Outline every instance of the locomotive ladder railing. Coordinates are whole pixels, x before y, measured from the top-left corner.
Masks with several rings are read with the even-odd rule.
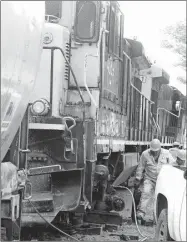
[[[161,137],[161,131],[159,123],[159,118],[158,114],[159,116],[159,111],[162,110],[177,118],[179,118],[181,114],[181,110],[184,110],[181,106],[180,104],[179,108],[178,112],[179,111],[178,115],[175,114],[164,108],[160,107],[157,108],[156,118],[156,122],[158,129],[157,136],[158,138],[160,134]]]
[[[131,96],[130,98],[132,107],[130,107],[129,113],[130,119],[129,126],[129,139],[135,141],[142,141],[147,142],[151,140],[156,134],[157,128],[155,120],[151,112],[151,106],[152,104],[149,99],[148,99],[143,95],[131,86],[130,94]]]
[[[139,121],[141,128],[143,128],[142,126],[144,125],[145,127],[146,118],[148,121],[148,130],[149,132],[149,127],[150,117],[152,120],[154,125],[153,128],[155,127],[156,131],[158,130],[157,124],[151,112],[151,105],[155,104],[156,103],[152,101],[143,95],[139,89],[135,87],[133,83],[132,82],[132,66],[131,59],[124,51],[123,54],[128,59],[130,63],[129,64],[129,74],[130,84],[133,89],[140,94],[141,100],[141,111],[140,109],[141,115],[141,121]],[[145,138],[147,142],[147,138],[150,140],[153,137],[146,137],[148,136],[145,133],[146,131],[144,130],[144,134],[140,134],[139,132],[138,139],[139,141],[139,138],[143,141]],[[147,103],[148,105],[148,119],[147,117],[147,113],[144,121],[144,109],[147,109]],[[130,130],[130,140],[132,136]],[[143,103],[144,104],[145,102],[145,107],[144,107]],[[138,131],[141,132],[142,130],[142,129]],[[154,133],[151,135],[154,136]],[[152,121],[151,124],[152,126]]]

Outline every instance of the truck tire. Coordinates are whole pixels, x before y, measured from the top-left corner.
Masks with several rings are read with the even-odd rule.
[[[155,236],[154,241],[172,241],[172,240],[169,234],[168,225],[168,213],[167,208],[166,208],[162,210],[159,216],[158,221],[156,227]]]

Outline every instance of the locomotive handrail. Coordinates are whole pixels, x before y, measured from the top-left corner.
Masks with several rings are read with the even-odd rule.
[[[138,90],[133,84],[131,80],[131,75],[130,77],[130,83],[133,88],[142,96],[143,96],[149,101],[151,105],[154,104],[156,103],[152,101],[146,97],[141,93],[142,92]],[[130,76],[131,74],[131,59],[123,50],[123,55],[124,55],[129,59],[130,63]]]
[[[66,124],[66,120],[70,120],[74,123],[69,127],[67,128],[70,130],[74,127],[76,126],[76,122],[74,118],[69,116],[66,117],[63,117],[63,119],[65,122]],[[66,125],[67,127],[67,124]]]
[[[157,125],[153,115],[151,111],[150,114],[151,114],[151,118],[152,118],[155,125],[157,128]]]
[[[150,102],[150,106],[151,105],[156,103],[152,101],[146,97],[144,96],[146,95],[144,95],[140,92],[142,91],[140,91],[133,85],[131,77],[131,59],[123,50],[123,55],[124,55],[129,59],[130,63],[130,72],[129,70],[130,76],[130,85],[142,96]],[[158,127],[156,122],[155,121],[153,116],[152,116],[156,129],[157,131],[158,129]]]
[[[87,69],[87,57],[90,56],[95,57],[99,57],[96,55],[88,54],[86,53],[84,61],[84,85],[91,99],[95,106],[97,106],[95,99],[94,100],[93,96],[90,91],[88,87],[86,79]]]
[[[164,108],[160,107],[158,108],[157,109],[156,121],[160,134],[161,132],[160,127],[158,121],[158,116],[159,110],[163,110],[172,115],[176,117],[177,118],[179,118],[181,113],[181,109],[182,109],[180,106],[179,113],[178,115],[177,115]]]
[[[55,50],[56,49],[60,50],[63,56],[69,67],[73,77],[75,83],[78,90],[80,96],[83,103],[84,105],[85,103],[85,102],[79,86],[75,75],[70,63],[66,57],[66,56],[63,50],[59,47],[54,47],[56,46],[52,47],[48,47],[44,46],[43,49],[51,49]]]

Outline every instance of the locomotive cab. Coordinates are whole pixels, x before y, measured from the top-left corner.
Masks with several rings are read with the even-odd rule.
[[[78,207],[81,197],[81,188],[83,180],[83,175],[82,168],[77,166],[77,154],[78,140],[72,136],[72,129],[76,124],[75,119],[64,114],[64,109],[66,102],[69,76],[70,46],[70,34],[68,29],[58,24],[58,18],[51,16],[46,16],[46,21],[44,31],[43,46],[43,50],[35,87],[31,96],[30,102],[29,129],[29,141],[28,146],[31,152],[28,155],[28,176],[31,183],[31,191],[32,197],[30,201],[24,200],[23,205],[22,225],[26,226],[36,224],[46,223],[37,214],[36,209],[50,222],[61,212],[66,212],[74,210]]]

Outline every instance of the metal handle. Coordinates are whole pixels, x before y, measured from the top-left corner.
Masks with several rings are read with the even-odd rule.
[[[156,122],[158,129],[161,135],[161,130],[159,124],[158,116],[159,112],[159,110],[162,110],[176,117],[177,118],[179,118],[181,113],[181,109],[180,107],[178,115],[175,114],[164,108],[160,107],[158,107],[157,110],[156,118]]]
[[[27,181],[25,186],[24,199],[27,200],[31,199],[32,197],[32,186],[31,182]],[[30,187],[31,194],[29,195],[31,196],[26,197],[26,188],[29,187]]]
[[[88,54],[86,53],[84,61],[84,85],[86,89],[91,100],[95,106],[96,108],[97,106],[97,104],[95,100],[88,87],[87,82],[87,76],[86,78],[87,70],[87,58],[88,56],[95,57],[99,57],[96,55]]]
[[[19,152],[25,153],[29,153],[32,152],[28,149],[25,150],[19,149]]]
[[[77,126],[76,125],[76,122],[74,118],[70,117],[64,117],[63,119],[65,122],[66,123],[66,120],[69,120],[73,122],[73,125],[69,127],[68,128],[67,123],[66,126],[70,131],[73,127]]]

